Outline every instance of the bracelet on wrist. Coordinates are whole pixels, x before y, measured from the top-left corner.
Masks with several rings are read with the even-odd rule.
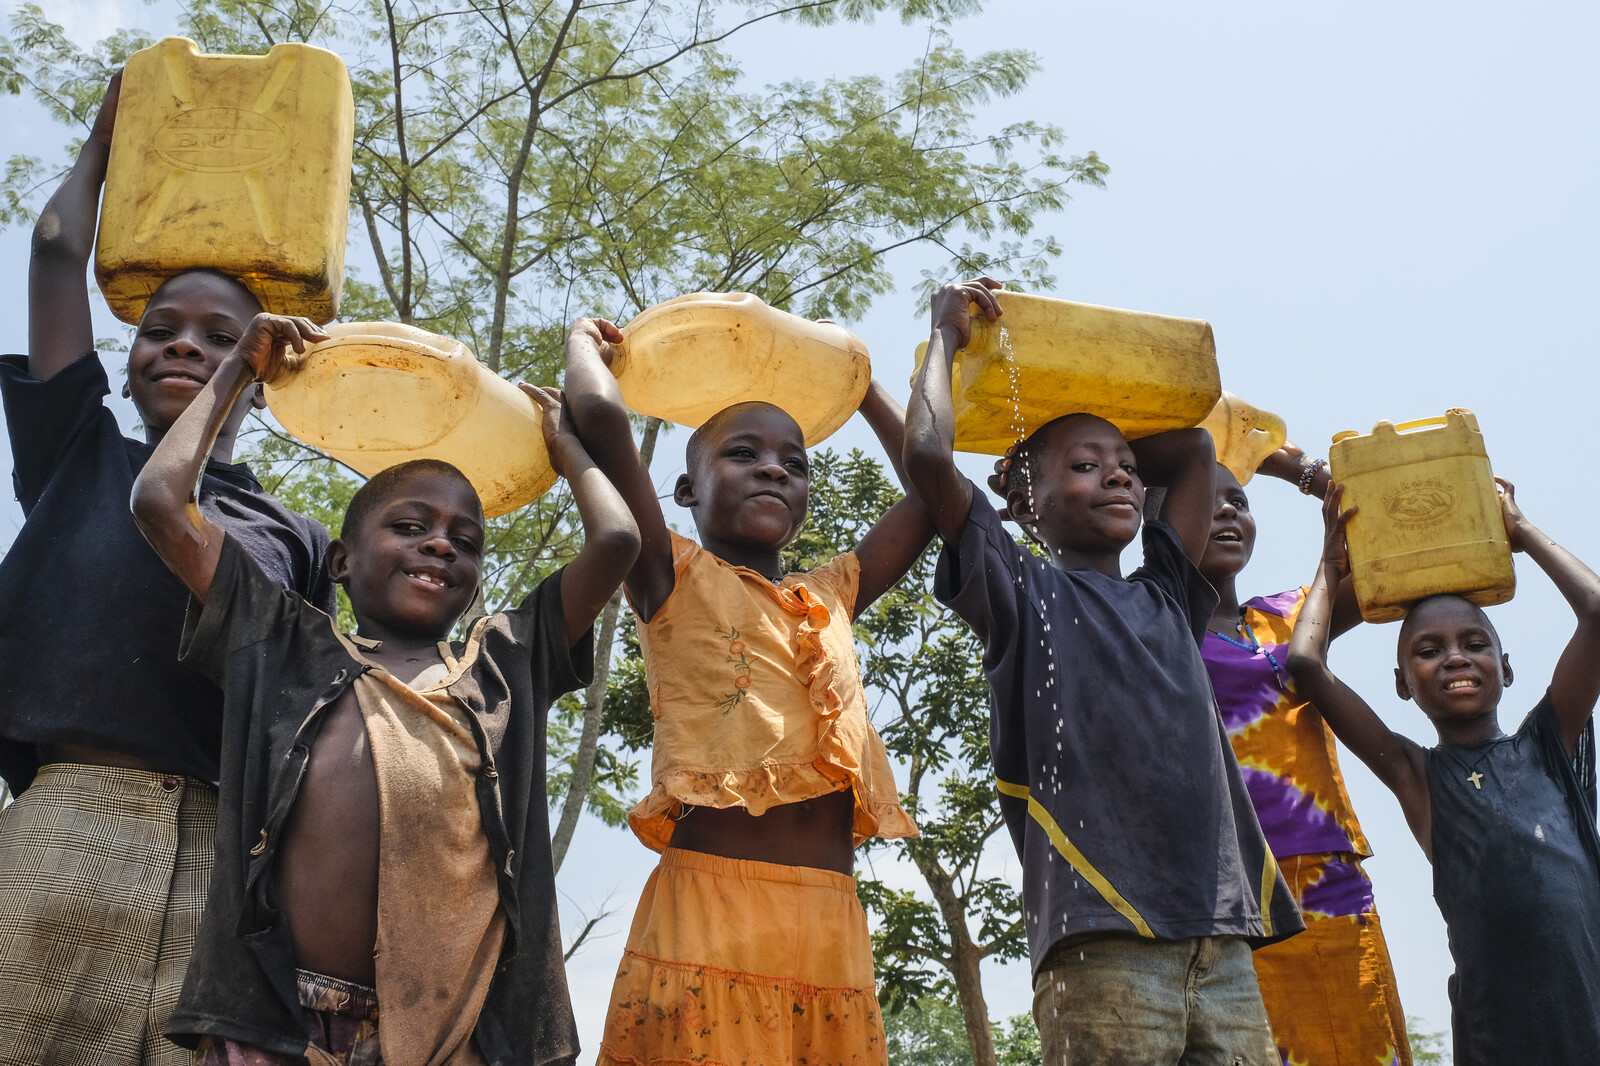
[[[1318,459],[1305,463],[1297,483],[1298,490],[1304,495],[1311,495],[1311,486],[1318,472],[1329,466],[1325,459]]]

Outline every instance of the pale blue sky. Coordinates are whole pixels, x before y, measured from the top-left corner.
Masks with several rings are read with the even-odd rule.
[[[1036,50],[1045,68],[1025,94],[988,112],[995,124],[1026,116],[1063,126],[1073,151],[1097,150],[1111,166],[1107,189],[1082,191],[1061,215],[1040,222],[1066,246],[1057,294],[1080,300],[1211,320],[1226,386],[1287,418],[1292,436],[1322,455],[1333,432],[1468,407],[1477,413],[1497,472],[1514,480],[1529,518],[1585,558],[1600,556],[1588,486],[1598,348],[1590,323],[1600,276],[1600,218],[1593,176],[1600,171],[1600,12],[1592,4],[1556,3],[1114,4],[995,0],[984,19],[959,24],[955,39],[965,49],[1022,46]],[[1407,1010],[1446,1029],[1449,957],[1427,867],[1388,793],[1350,757],[1344,764],[1354,800],[1377,856],[1369,862]],[[614,934],[575,959],[569,976],[591,1060],[622,932],[652,857],[623,833],[586,822],[562,878],[568,921],[612,892]],[[736,51],[755,82],[901,69],[923,49],[924,30],[886,23],[819,33],[778,27],[751,35]],[[1510,728],[1537,699],[1571,627],[1570,614],[1536,569],[1519,562],[1519,597],[1492,613],[1520,673],[1501,714]],[[1254,484],[1261,543],[1240,591],[1269,593],[1310,579],[1318,546],[1318,512],[1282,483]],[[911,350],[926,328],[908,293],[927,257],[913,250],[894,260],[903,295],[885,299],[855,327],[873,350],[878,373],[903,398]],[[1394,726],[1427,743],[1433,736],[1418,711],[1392,698],[1393,627],[1364,627],[1339,641],[1333,662]],[[51,8],[82,38],[131,22],[160,35],[159,9],[116,1],[62,0]],[[15,352],[25,346],[25,233],[0,233],[0,278],[12,294],[0,347]],[[32,107],[0,99],[8,145],[46,146],[62,138]],[[1026,970],[1010,965],[988,975],[989,1007],[997,1017],[1029,1009]],[[10,504],[0,512],[0,545],[21,519]],[[871,444],[858,420],[837,442]],[[994,866],[1016,875],[1008,846],[995,851]]]

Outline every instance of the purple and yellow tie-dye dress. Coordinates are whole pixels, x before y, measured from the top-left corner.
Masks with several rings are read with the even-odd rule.
[[[1391,963],[1361,860],[1371,854],[1352,809],[1338,764],[1333,736],[1316,709],[1297,695],[1286,669],[1289,636],[1307,590],[1297,589],[1244,604],[1245,631],[1237,643],[1208,632],[1201,649],[1243,778],[1267,840],[1304,915],[1307,931],[1253,954],[1261,989],[1284,1063],[1299,1066],[1408,1066],[1412,1061]]]

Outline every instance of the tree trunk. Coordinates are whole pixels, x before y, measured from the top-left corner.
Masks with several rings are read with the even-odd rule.
[[[593,781],[615,635],[622,604],[622,594],[620,590],[609,601],[600,618],[595,650],[595,660],[592,681],[585,691],[585,706],[582,732],[561,814],[552,837],[553,868],[559,872],[570,844]],[[648,470],[662,423],[659,418],[649,418],[639,448],[641,460]]]
[[[997,1060],[981,978],[982,951],[972,938],[967,927],[965,911],[950,878],[933,858],[914,858],[939,908],[950,940],[950,970],[955,986],[974,1066],[997,1066]]]

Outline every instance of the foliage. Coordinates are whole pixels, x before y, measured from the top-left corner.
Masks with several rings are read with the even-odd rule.
[[[1427,1024],[1422,1018],[1412,1015],[1407,1015],[1406,1020],[1409,1041],[1415,1066],[1449,1066],[1452,1060],[1447,1033],[1427,1030]]]
[[[884,1017],[889,1061],[900,1066],[972,1066],[973,1059],[963,1026],[961,1012],[954,1004],[940,997],[926,997],[904,1010]],[[1041,1066],[1042,1054],[1038,1033],[1030,1015],[1016,1015],[1005,1023],[993,1023],[991,1030],[1000,1066]]]

